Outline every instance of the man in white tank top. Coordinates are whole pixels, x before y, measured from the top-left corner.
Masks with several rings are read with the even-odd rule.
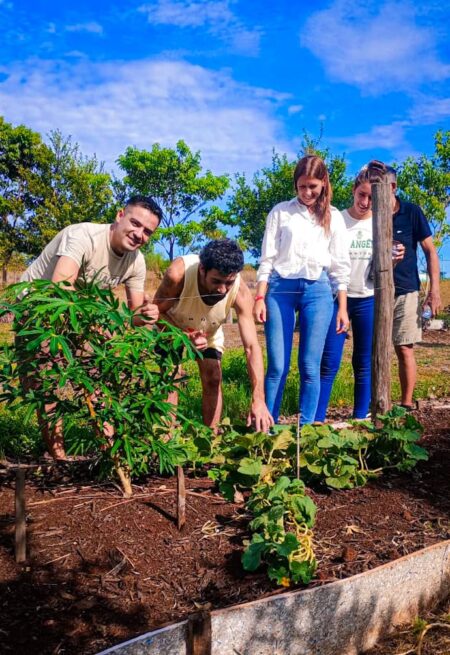
[[[211,241],[203,248],[199,256],[191,255],[175,259],[167,270],[154,298],[162,316],[188,334],[193,344],[202,354],[203,358],[198,360],[203,393],[202,400],[202,411],[204,423],[213,428],[220,420],[222,408],[222,378],[221,359],[224,348],[224,338],[222,326],[232,308],[236,311],[239,329],[245,352],[252,389],[252,400],[247,422],[258,431],[268,431],[273,422],[264,400],[264,371],[262,355],[252,314],[253,301],[250,291],[238,273],[243,269],[243,253],[236,243],[229,239]]]

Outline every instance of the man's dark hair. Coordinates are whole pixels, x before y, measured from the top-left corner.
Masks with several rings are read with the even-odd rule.
[[[377,182],[381,181],[385,176],[390,183],[395,183],[397,176],[396,171],[393,167],[382,162],[378,160],[371,160],[367,165],[367,169],[370,180],[370,182]]]
[[[210,241],[200,252],[200,262],[205,270],[205,272],[212,269],[216,269],[224,276],[239,272],[243,269],[244,261],[243,252],[236,242],[230,239],[223,239]]]
[[[155,202],[151,196],[140,195],[136,195],[131,197],[127,200],[125,205],[125,209],[130,206],[138,206],[143,208],[149,211],[155,215],[158,219],[158,224],[160,223],[163,217],[163,213],[159,205]]]

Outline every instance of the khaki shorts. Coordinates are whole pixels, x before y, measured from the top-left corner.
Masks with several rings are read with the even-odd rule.
[[[422,324],[419,300],[419,291],[404,294],[396,297],[394,303],[393,332],[393,341],[394,345],[406,345],[416,343],[422,341]]]

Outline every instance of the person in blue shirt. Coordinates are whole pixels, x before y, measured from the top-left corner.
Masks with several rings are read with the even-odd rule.
[[[414,409],[413,394],[417,377],[417,371],[414,350],[414,344],[422,340],[422,329],[421,306],[419,296],[420,284],[417,261],[417,248],[419,243],[426,258],[427,270],[430,282],[429,289],[422,306],[429,306],[433,316],[438,314],[441,303],[439,285],[440,271],[438,254],[434,245],[429,224],[421,208],[417,205],[404,201],[396,195],[397,187],[396,170],[389,166],[385,166],[386,173],[391,184],[392,196],[391,196],[393,216],[393,239],[403,244],[405,249],[404,257],[394,269],[395,298],[394,307],[393,341],[398,361],[401,390],[401,405],[408,409]],[[368,166],[369,170],[378,164],[380,162],[370,162]]]
[[[402,200],[396,196],[397,185],[395,169],[377,160],[373,160],[360,171],[355,180],[353,188],[354,201],[352,207],[342,212],[350,239],[349,245],[352,268],[348,293],[348,311],[352,325],[353,347],[352,363],[355,377],[353,418],[362,420],[368,416],[371,394],[371,359],[373,328],[374,294],[371,271],[372,241],[371,182],[382,174],[391,182],[393,219],[393,238],[399,245],[397,252],[393,257],[395,293],[393,331],[393,341],[399,365],[399,375],[401,387],[401,405],[407,409],[414,408],[413,393],[416,381],[416,366],[413,347],[422,337],[419,295],[420,283],[417,265],[417,245],[420,244],[426,256],[428,273],[430,278],[430,290],[424,303],[430,306],[434,316],[440,308],[439,283],[439,260],[432,240],[430,227],[420,207]],[[333,383],[340,365],[346,335],[336,334],[331,321],[321,362],[321,392],[315,418],[316,422],[324,422]]]

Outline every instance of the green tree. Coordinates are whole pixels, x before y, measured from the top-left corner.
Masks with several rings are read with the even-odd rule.
[[[42,167],[48,156],[48,151],[39,134],[22,125],[16,127],[6,122],[0,116],[0,261],[2,268],[3,283],[6,283],[7,267],[16,253],[27,251],[28,235],[26,223],[27,216],[35,210],[37,202],[31,187],[38,183]]]
[[[433,232],[435,245],[439,249],[450,235],[450,226],[448,221],[447,212],[450,202],[450,131],[438,131],[434,137],[435,152],[429,157],[424,154],[417,158],[409,157],[397,167],[399,192],[403,198],[421,206],[431,226]]]
[[[122,181],[116,181],[115,186],[118,199],[123,202],[125,197],[135,194],[151,195],[162,208],[164,215],[162,223],[157,233],[158,242],[172,261],[177,249],[195,249],[205,237],[216,238],[224,234],[218,226],[224,214],[221,210],[210,203],[221,198],[229,187],[229,179],[227,175],[215,176],[208,170],[202,175],[201,156],[199,152],[193,153],[184,141],[179,140],[175,149],[161,147],[157,142],[150,151],[129,147],[118,159],[118,165],[125,174]]]
[[[96,157],[87,157],[80,152],[79,145],[69,137],[64,137],[58,130],[49,133],[48,154],[41,168],[39,179],[34,178],[30,185],[30,189],[38,201],[34,210],[27,218],[26,224],[28,236],[27,253],[34,255],[38,255],[48,242],[62,229],[71,224],[83,222],[91,222],[102,223],[110,221],[114,215],[116,207],[113,203],[113,198],[110,175],[104,171],[103,164],[99,163]]]
[[[234,192],[228,204],[229,220],[231,224],[239,227],[239,235],[244,244],[255,257],[259,256],[264,232],[267,214],[274,205],[293,196],[293,162],[289,162],[286,155],[280,155],[273,152],[271,165],[260,170],[255,173],[251,184],[249,184],[245,175],[241,174],[236,175]]]
[[[113,198],[110,177],[96,159],[85,157],[80,153],[78,145],[56,131],[50,133],[48,144],[44,143],[39,134],[22,125],[15,127],[0,117],[0,261],[5,283],[7,269],[13,259],[19,253],[36,256],[58,231],[70,224],[86,221],[103,222],[110,220],[113,211],[112,202]]]
[[[234,193],[228,204],[228,222],[239,227],[239,236],[255,257],[259,256],[267,215],[273,206],[294,196],[293,175],[296,161],[289,161],[286,155],[280,155],[273,151],[271,165],[256,172],[250,184],[244,174],[238,174],[235,180]],[[327,165],[333,190],[333,204],[341,210],[351,204],[351,182],[346,173],[346,165],[344,157],[334,155],[327,149],[318,149],[321,136],[316,140],[305,133],[299,158],[307,154],[316,154],[324,159]]]

